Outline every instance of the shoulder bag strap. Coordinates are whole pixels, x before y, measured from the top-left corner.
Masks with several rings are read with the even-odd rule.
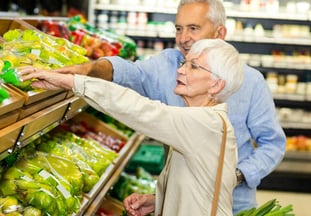
[[[223,132],[222,141],[219,158],[218,163],[217,173],[216,177],[214,194],[213,196],[213,200],[211,212],[211,216],[216,216],[217,209],[218,205],[219,196],[220,186],[222,174],[224,158],[225,148],[227,133],[227,126],[225,121],[221,115],[219,114],[218,114],[222,120],[223,124]]]

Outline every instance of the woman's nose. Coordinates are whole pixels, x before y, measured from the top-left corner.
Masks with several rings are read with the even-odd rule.
[[[185,67],[186,69],[185,65],[183,65],[177,69],[177,73],[182,74],[186,74],[186,70]]]

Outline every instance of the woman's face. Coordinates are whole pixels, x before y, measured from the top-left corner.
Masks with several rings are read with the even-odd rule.
[[[175,94],[182,96],[188,105],[202,105],[207,99],[210,95],[209,90],[217,81],[213,80],[212,74],[209,70],[209,66],[206,62],[205,54],[200,56],[194,55],[186,55],[186,61],[182,65],[177,71],[177,84],[174,90]]]

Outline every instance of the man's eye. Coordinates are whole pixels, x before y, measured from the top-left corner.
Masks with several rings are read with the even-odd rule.
[[[194,26],[192,26],[188,29],[192,32],[199,31],[200,29],[201,28]]]
[[[180,33],[182,30],[182,28],[180,27],[175,27],[176,33]]]

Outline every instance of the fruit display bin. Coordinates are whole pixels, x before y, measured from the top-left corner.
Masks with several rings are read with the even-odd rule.
[[[42,110],[38,111],[31,115],[15,122],[1,129],[0,130],[0,158],[4,158],[10,149],[14,151],[18,143],[18,148],[25,146],[33,140],[60,124],[61,122],[66,120],[65,118],[66,114],[70,108],[72,103],[76,101],[81,99],[76,97],[72,97],[74,98],[65,99]],[[83,110],[83,107],[80,107],[79,110]],[[79,112],[76,107],[76,112]],[[2,115],[8,115],[6,113]],[[7,150],[7,152],[4,151]]]
[[[4,33],[12,29],[19,29],[23,30],[28,29],[36,29],[35,27],[28,23],[24,22],[24,21],[17,18],[1,18],[0,21],[0,36],[3,36]]]
[[[10,88],[17,92],[24,97],[24,103],[19,113],[18,118],[19,120],[24,118],[36,112],[52,105],[66,98],[68,94],[68,91],[60,90],[52,91],[42,90],[44,89],[38,90],[34,90],[24,91],[10,84],[7,84]],[[28,29],[39,30],[29,23],[17,18],[2,18],[0,21],[0,36],[3,36],[4,33],[10,30],[17,29],[24,30]],[[2,37],[0,43],[5,41]]]
[[[1,129],[17,121],[19,117],[20,111],[25,101],[25,97],[18,92],[16,91],[4,84],[1,84],[1,88],[2,87],[8,92],[9,96],[10,97],[4,100],[0,104],[0,129]]]
[[[100,215],[105,215],[118,216],[122,215],[124,210],[123,203],[120,201],[116,199],[109,196],[107,196],[102,200],[102,204],[100,208],[98,209],[97,214]]]
[[[115,172],[119,172],[123,169],[120,169],[121,164],[124,163],[122,166],[127,165],[123,162],[129,160],[124,158],[131,156],[135,152],[144,136],[137,133],[133,134],[131,137],[127,137],[121,133],[104,122],[98,119],[91,114],[85,112],[81,112],[69,120],[77,125],[81,124],[87,124],[87,126],[91,128],[92,131],[96,132],[100,132],[104,134],[120,140],[126,143],[118,153],[118,156],[106,170],[100,178],[99,182],[96,184],[90,192],[84,195],[80,212],[76,215],[89,215],[85,212],[94,212],[94,208],[95,209],[99,208],[102,202],[101,201],[105,196],[106,192],[110,189],[111,185],[118,179],[119,174],[115,174]],[[130,155],[129,152],[133,152]]]
[[[75,116],[72,120],[76,122],[86,121],[88,125],[92,126],[92,127],[95,131],[99,131],[107,133],[106,134],[119,139],[126,142],[128,141],[128,137],[127,137],[119,132],[119,131],[111,127],[107,124],[94,116],[86,112],[81,112],[81,113]]]
[[[20,116],[19,114],[19,119],[22,119],[36,112],[52,105],[65,99],[67,94],[67,91],[61,90],[52,90],[54,91],[48,90],[50,91],[39,89],[27,91],[24,91],[12,85],[8,86],[13,89],[20,94],[25,98],[25,101],[21,109]]]

